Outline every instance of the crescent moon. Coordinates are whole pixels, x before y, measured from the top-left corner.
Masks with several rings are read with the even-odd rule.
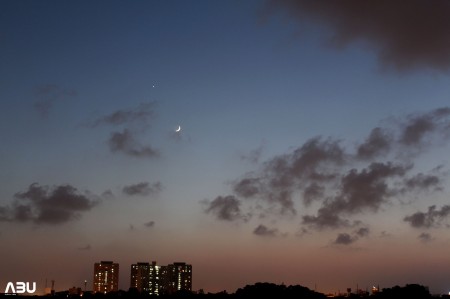
[[[180,132],[181,130],[181,126],[177,126],[179,127],[174,131],[176,132]]]

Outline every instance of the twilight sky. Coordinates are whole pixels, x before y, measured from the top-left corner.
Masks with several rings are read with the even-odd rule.
[[[447,293],[450,289],[450,200],[450,98],[450,1],[412,0],[406,5],[401,0],[285,1],[180,1],[109,1],[5,0],[0,2],[0,235],[0,292],[9,281],[36,281],[39,291],[54,278],[57,291],[82,285],[85,278],[91,287],[94,262],[112,260],[120,264],[120,288],[128,289],[131,263],[157,261],[161,266],[181,260],[193,265],[193,288],[213,292],[236,289],[259,281],[303,285],[321,292],[333,292],[351,287],[382,287],[418,283],[429,286],[432,293]]]

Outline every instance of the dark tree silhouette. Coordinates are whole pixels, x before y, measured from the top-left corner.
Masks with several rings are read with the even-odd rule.
[[[417,284],[408,284],[404,287],[396,286],[389,288],[384,288],[381,293],[376,294],[376,298],[385,299],[399,299],[403,298],[414,299],[425,299],[432,298],[428,288],[424,286]]]
[[[253,285],[247,285],[243,288],[238,289],[235,294],[236,299],[237,298],[284,298],[289,299],[293,298],[300,299],[322,299],[327,297],[323,294],[312,291],[305,287],[297,285],[293,286],[278,285],[271,283],[257,283]]]

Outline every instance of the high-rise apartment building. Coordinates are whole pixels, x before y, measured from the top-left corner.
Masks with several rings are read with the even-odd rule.
[[[161,285],[162,279],[161,266],[156,265],[156,263],[154,260],[150,266],[150,292],[148,292],[152,295],[158,295],[163,292],[162,291],[162,283]]]
[[[111,261],[102,261],[99,263],[95,263],[94,266],[93,292],[98,292],[107,293],[113,291],[118,291],[119,271],[119,264]]]
[[[192,265],[187,264],[183,262],[177,262],[168,265],[163,269],[164,283],[164,288],[166,292],[170,294],[178,291],[183,290],[192,291]]]
[[[192,266],[185,263],[180,262],[164,266],[158,266],[154,260],[151,264],[147,263],[139,263],[131,265],[131,274],[130,287],[149,294],[152,295],[167,294],[171,294],[181,290],[192,291]]]
[[[139,262],[136,264],[132,264],[131,267],[130,284],[130,288],[135,288],[140,292],[144,292],[148,293],[150,290],[150,264],[148,263]]]
[[[147,293],[151,295],[158,295],[165,292],[162,289],[163,285],[160,283],[163,281],[160,270],[161,266],[156,265],[155,260],[151,263],[145,263],[141,262],[136,264],[131,264],[130,288],[136,288],[139,292],[143,292]]]

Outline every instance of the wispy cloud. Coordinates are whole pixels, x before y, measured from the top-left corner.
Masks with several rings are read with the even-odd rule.
[[[255,163],[255,164],[259,162],[262,154],[264,150],[265,145],[263,143],[262,145],[255,149],[250,151],[249,153],[243,154],[240,156],[242,160],[252,162],[250,163]]]
[[[148,182],[140,182],[142,183],[133,184],[125,186],[122,188],[122,192],[127,195],[133,196],[137,195],[144,196],[151,195],[155,195],[161,192],[162,188],[162,183],[158,182],[151,184]]]
[[[140,136],[144,132],[145,132],[150,128],[151,124],[155,117],[155,103],[153,102],[140,103],[136,108],[120,109],[87,122],[87,127],[94,128],[101,126],[113,127],[116,128],[110,135],[107,142],[111,152],[124,154],[132,157],[143,158],[152,158],[160,156],[160,152],[151,145],[146,142],[142,142]],[[117,127],[121,127],[122,129],[117,130]]]
[[[426,243],[431,242],[433,240],[433,236],[432,238],[431,234],[427,233],[421,233],[418,237],[418,238],[421,242]]]
[[[113,132],[109,138],[108,142],[111,152],[116,152],[123,153],[130,156],[135,157],[142,158],[151,158],[159,156],[160,152],[149,145],[142,145],[135,137],[134,133],[127,129],[125,129],[121,132]]]
[[[206,207],[205,210],[206,213],[210,213],[216,216],[220,220],[228,221],[239,220],[247,220],[248,216],[242,214],[240,208],[241,203],[234,195],[230,195],[225,197],[219,196],[214,199],[215,200],[209,201],[206,200],[202,202]]]
[[[34,96],[38,99],[34,103],[34,107],[39,114],[44,117],[47,117],[51,109],[53,108],[54,104],[61,100],[65,99],[69,97],[73,97],[78,95],[77,91],[70,89],[64,88],[60,86],[53,84],[46,84],[37,86],[34,90]]]
[[[149,123],[155,116],[155,103],[153,102],[140,103],[137,107],[130,109],[120,109],[115,111],[111,113],[100,117],[92,121],[87,124],[91,127],[96,127],[102,125],[106,125],[117,126],[126,125],[134,123],[139,123],[142,125],[149,125]]]
[[[148,228],[151,228],[155,226],[155,222],[153,221],[149,221],[145,223],[144,222],[144,226]]]

